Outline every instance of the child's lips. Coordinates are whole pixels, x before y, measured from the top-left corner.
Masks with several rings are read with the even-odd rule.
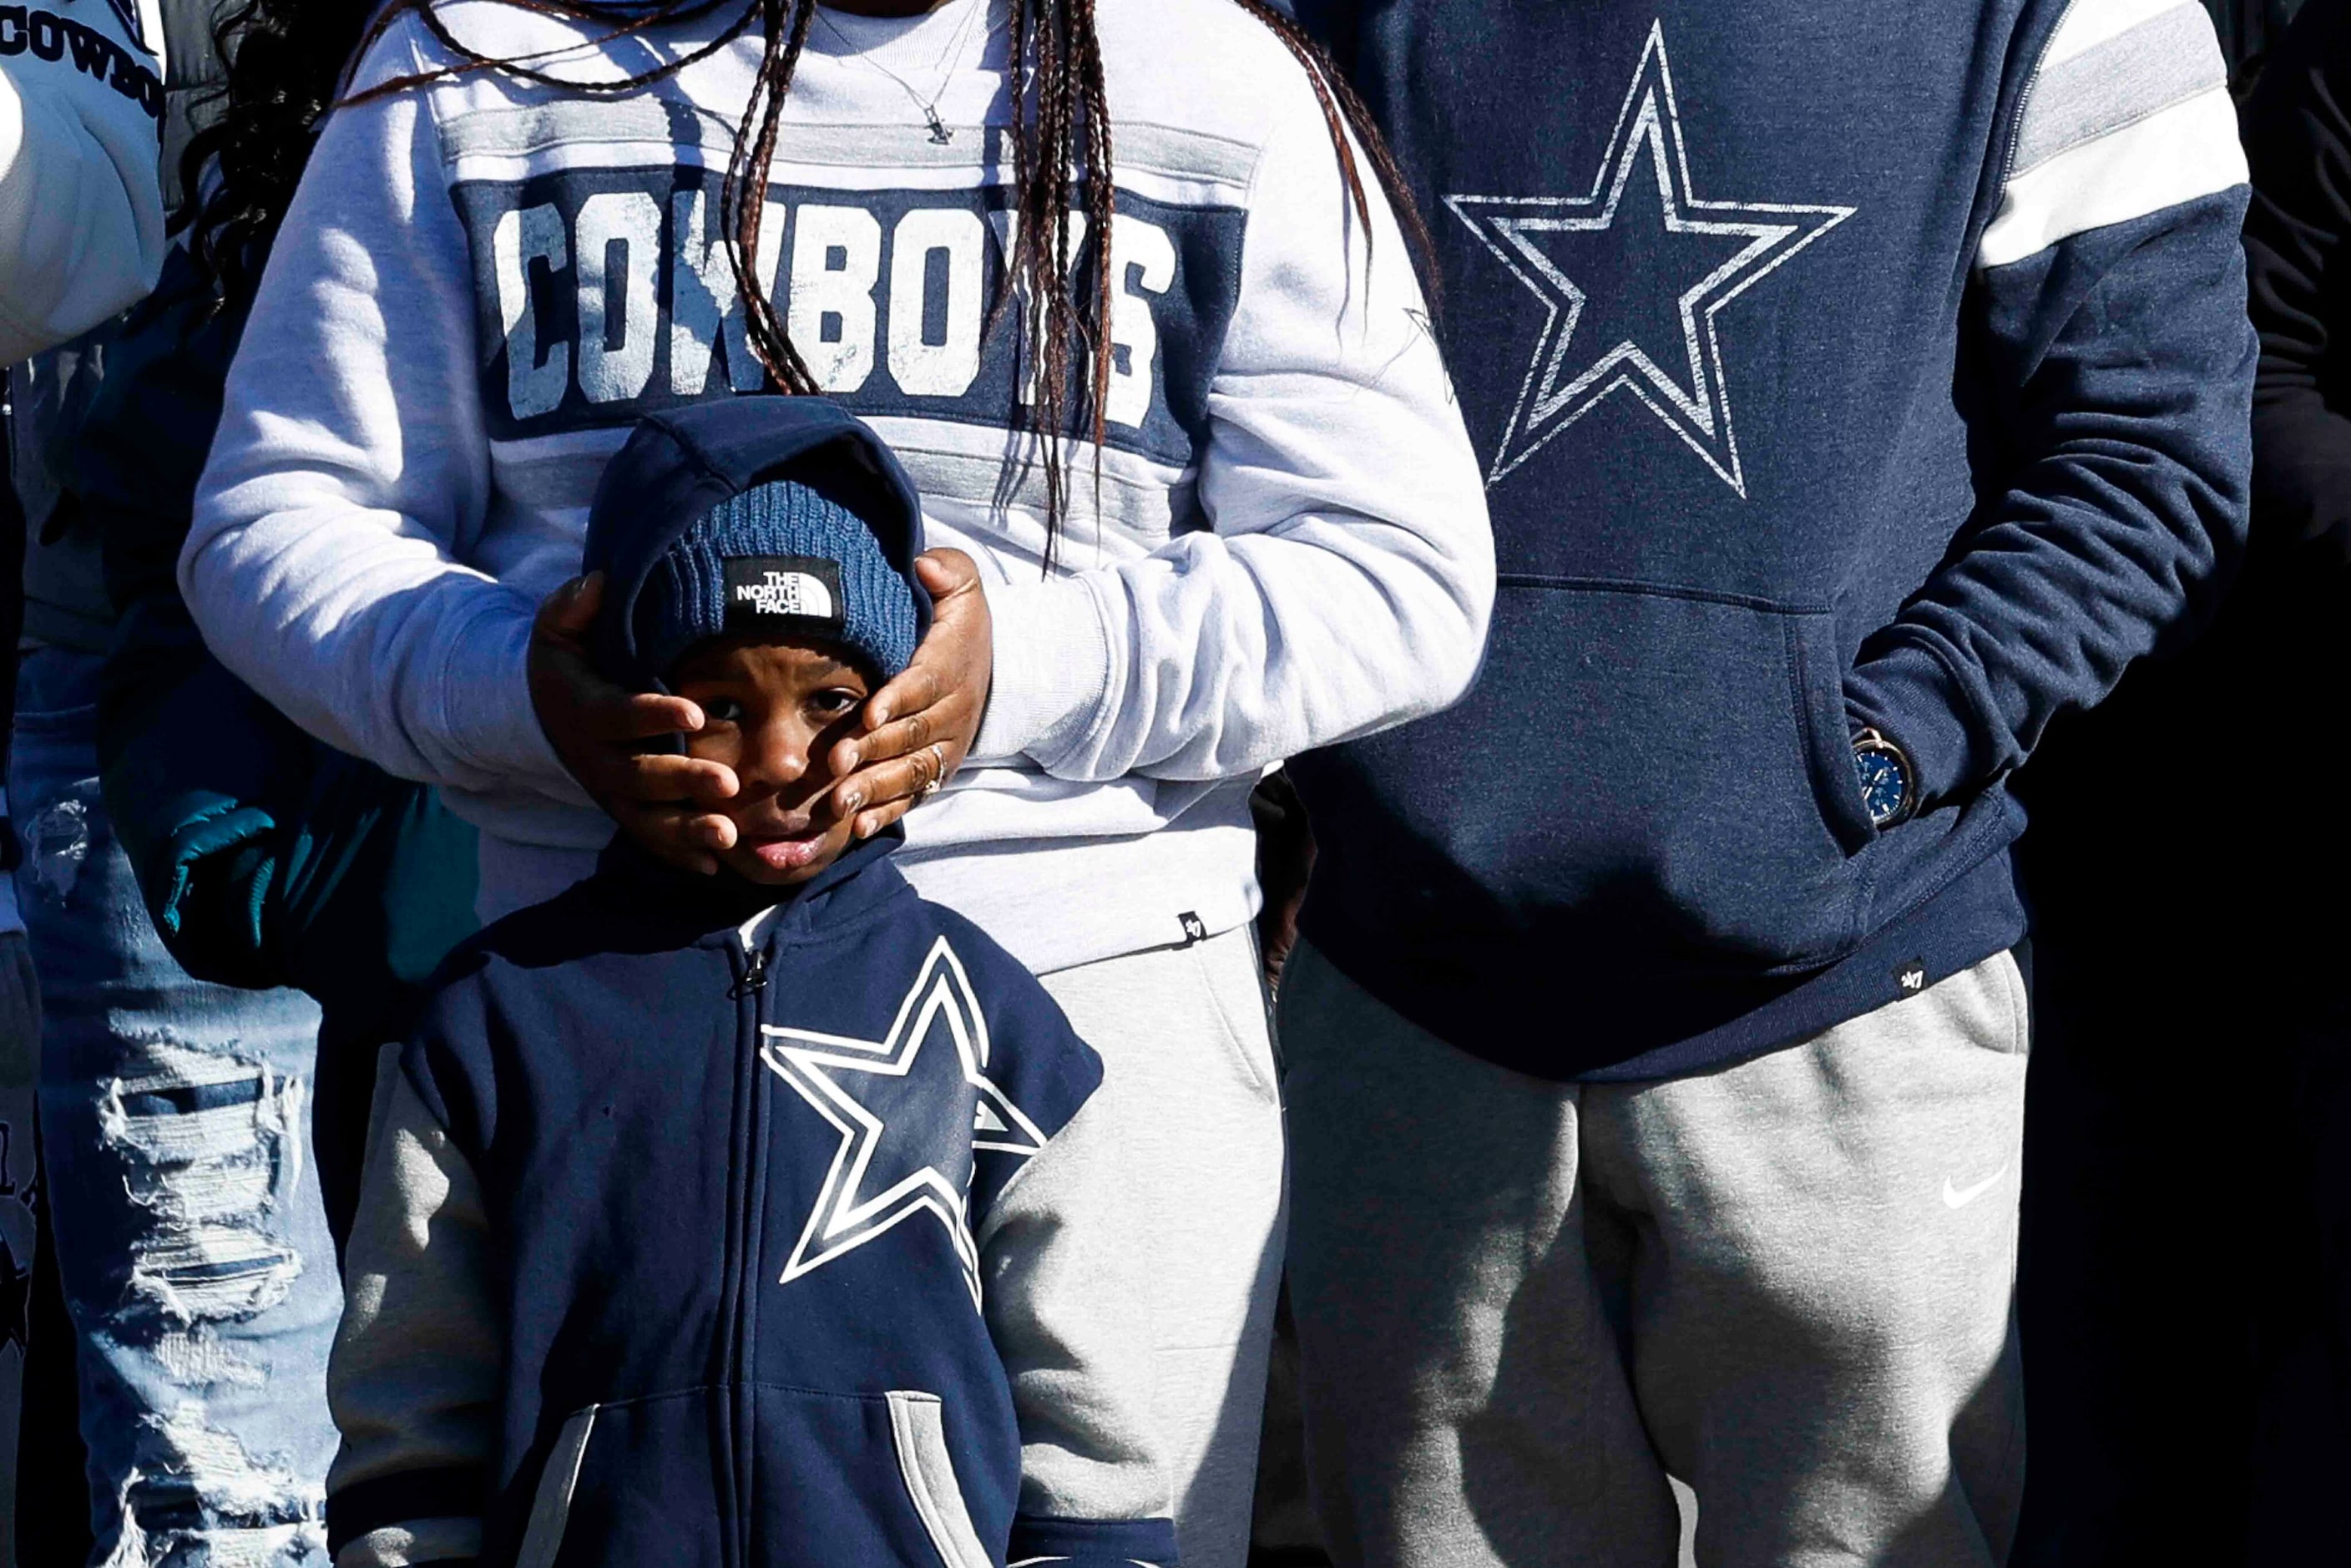
[[[755,856],[764,864],[776,872],[796,870],[811,862],[821,850],[825,836],[823,830],[811,828],[799,834],[761,839],[751,843],[750,847]]]

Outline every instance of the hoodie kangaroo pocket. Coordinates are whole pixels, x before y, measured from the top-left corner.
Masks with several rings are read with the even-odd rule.
[[[1653,969],[1708,972],[1802,969],[1840,955],[1862,927],[1866,893],[1860,853],[1873,837],[1854,775],[1832,615],[1728,595],[1634,584],[1504,578],[1489,661],[1469,700],[1447,720],[1460,745],[1462,789],[1500,793],[1507,809],[1475,813],[1476,831],[1489,841],[1454,846],[1468,863],[1508,867],[1504,895],[1522,909],[1573,912],[1560,937],[1630,957]]]
[[[1006,1445],[1000,1486],[966,1490],[973,1457],[954,1452],[942,1400],[927,1392],[837,1394],[768,1385],[700,1389],[583,1409],[563,1424],[542,1467],[516,1568],[707,1568],[708,1564],[889,1563],[918,1568],[987,1568],[1001,1563],[1018,1467],[1017,1438]]]

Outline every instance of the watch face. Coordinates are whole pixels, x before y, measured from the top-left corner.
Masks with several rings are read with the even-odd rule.
[[[1865,747],[1855,751],[1855,764],[1865,808],[1873,823],[1882,827],[1901,816],[1907,800],[1908,782],[1901,757],[1889,749]]]

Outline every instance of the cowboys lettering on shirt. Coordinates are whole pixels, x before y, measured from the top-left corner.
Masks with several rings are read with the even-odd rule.
[[[492,439],[513,440],[629,423],[646,413],[703,397],[758,390],[764,376],[747,342],[745,313],[723,236],[719,174],[691,164],[559,171],[519,182],[465,181],[455,191],[475,262],[482,397]],[[1035,368],[1011,324],[989,329],[1019,221],[1001,188],[876,191],[770,186],[758,260],[794,342],[820,385],[864,416],[915,416],[1000,427],[1015,395],[1033,404]],[[1206,435],[1207,391],[1218,346],[1238,295],[1243,214],[1239,208],[1174,205],[1120,191],[1113,227],[1112,367],[1104,416],[1111,448],[1183,466]],[[1085,277],[1097,242],[1082,213],[1071,214],[1073,268]]]

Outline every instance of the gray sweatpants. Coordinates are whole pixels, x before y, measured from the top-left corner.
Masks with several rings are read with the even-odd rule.
[[[1057,1206],[1068,1223],[1117,1238],[1126,1266],[1071,1285],[1053,1310],[1077,1334],[1106,1333],[1145,1351],[1130,1387],[1104,1380],[1082,1397],[1102,1418],[1148,1428],[1168,1479],[1184,1568],[1241,1568],[1249,1551],[1251,1496],[1282,1257],[1283,1129],[1257,948],[1246,926],[1189,946],[1155,949],[1040,975],[1042,985],[1103,1061],[1104,1081],[1087,1108],[1090,1164],[1061,1166]]]
[[[2025,988],[2007,954],[1797,1047],[1733,1067],[1658,1083],[1579,1086],[1533,1080],[1458,1052],[1386,1009],[1307,947],[1288,967],[1279,1009],[1293,1166],[1290,1281],[1301,1343],[1311,1477],[1324,1532],[1342,1568],[1672,1568],[1678,1522],[1668,1475],[1695,1489],[1702,1568],[1960,1567],[2004,1563],[2022,1487],[2023,1428],[2012,1297],[2027,1026]]]

